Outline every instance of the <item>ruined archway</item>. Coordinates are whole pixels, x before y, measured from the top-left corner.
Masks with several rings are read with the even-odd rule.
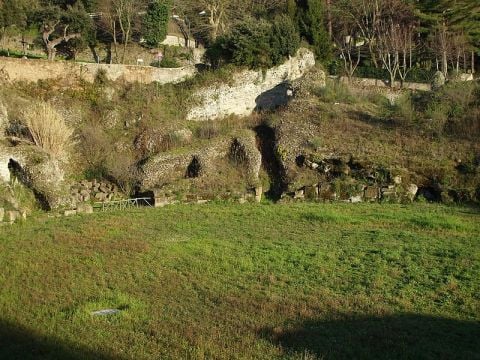
[[[7,167],[9,172],[9,177],[8,181],[15,186],[17,182],[21,184],[32,191],[38,204],[42,209],[47,211],[52,210],[45,195],[36,190],[32,185],[29,179],[28,175],[22,166],[16,159],[10,158],[8,161]]]
[[[196,156],[194,156],[191,161],[187,168],[186,175],[187,178],[195,178],[199,177],[202,169],[202,167],[198,157]]]

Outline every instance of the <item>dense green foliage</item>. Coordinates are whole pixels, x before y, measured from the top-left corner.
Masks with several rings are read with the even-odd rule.
[[[44,35],[53,23],[57,29],[51,34],[51,42],[68,34],[80,33],[81,36],[67,37],[52,48],[44,45],[50,59],[58,49],[66,57],[74,58],[77,51],[90,45],[96,62],[95,46],[113,47],[113,61],[125,61],[126,48],[132,40],[145,39],[147,47],[158,47],[166,35],[169,22],[176,21],[186,42],[198,41],[208,49],[207,57],[213,67],[228,63],[255,68],[265,68],[279,63],[295,52],[300,39],[308,42],[319,60],[335,73],[351,76],[369,74],[389,80],[393,86],[394,81],[419,80],[427,81],[433,71],[441,70],[448,79],[459,72],[474,72],[479,65],[480,43],[480,7],[476,2],[464,0],[455,2],[447,1],[367,0],[282,0],[276,1],[252,0],[241,2],[230,0],[170,0],[142,1],[122,0],[115,1],[101,0],[5,0],[0,2],[0,26],[3,36],[9,32],[25,33],[34,26],[40,29],[39,35]],[[120,57],[119,46],[124,46]],[[174,21],[169,14],[177,15]],[[105,58],[112,59],[112,53]],[[88,11],[94,22],[87,15]]]
[[[293,23],[289,17],[285,16],[281,16],[276,18],[271,22],[251,18],[235,26],[228,35],[218,38],[208,51],[207,55],[212,63],[216,66],[221,64],[230,62],[239,66],[247,66],[251,68],[267,68],[278,64],[282,62],[289,56],[294,56],[299,47],[300,39]]]
[[[167,34],[167,30],[168,24],[170,18],[171,0],[157,0],[150,3],[148,7],[147,12],[143,20],[143,30],[142,32],[145,39],[147,45],[153,47],[157,47],[165,38]]]
[[[307,39],[312,45],[318,58],[322,61],[330,62],[332,54],[331,41],[325,25],[325,0],[302,0],[298,2],[297,9],[295,16],[297,20],[300,31],[303,37]]]
[[[189,205],[158,209],[59,219],[32,219],[27,223],[4,228],[0,234],[0,263],[2,267],[0,302],[1,318],[0,357],[30,359],[198,358],[237,359],[396,358],[474,358],[480,351],[478,340],[480,255],[478,210],[424,205],[407,206],[393,205],[243,205],[211,204],[203,207]],[[90,312],[110,308],[120,309],[120,314],[95,317]]]

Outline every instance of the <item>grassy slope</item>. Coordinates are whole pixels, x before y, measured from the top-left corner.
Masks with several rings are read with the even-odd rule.
[[[204,206],[178,206],[162,209],[58,219],[37,219],[0,230],[0,358],[192,358],[380,358],[474,358],[479,356],[480,318],[480,220],[478,209],[456,208],[428,205],[403,206],[399,205],[240,205],[213,204]],[[102,318],[90,316],[89,311],[110,307],[123,308],[120,315]]]

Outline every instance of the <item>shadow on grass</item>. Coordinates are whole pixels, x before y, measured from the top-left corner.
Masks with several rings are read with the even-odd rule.
[[[324,359],[480,359],[480,322],[460,321],[443,318],[415,315],[405,315],[393,317],[370,317],[322,322],[308,321],[293,330],[265,329],[261,331],[261,336],[280,346],[288,353],[307,354]]]
[[[396,124],[393,120],[385,118],[374,116],[365,112],[359,111],[350,111],[348,114],[349,117],[365,123],[371,125],[385,129],[393,129],[398,128],[398,124]]]
[[[104,355],[100,352],[85,348],[78,344],[66,343],[57,339],[42,335],[26,328],[18,326],[9,322],[0,320],[0,359],[17,359],[21,360],[40,359],[66,359],[70,360],[91,359],[106,360],[121,359],[117,356]]]

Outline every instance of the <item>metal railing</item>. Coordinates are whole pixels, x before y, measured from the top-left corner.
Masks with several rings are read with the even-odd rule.
[[[144,198],[134,198],[122,200],[109,201],[103,202],[96,202],[95,207],[100,209],[100,211],[122,210],[125,210],[134,208],[138,208],[142,206],[153,207],[153,199],[146,197]]]

